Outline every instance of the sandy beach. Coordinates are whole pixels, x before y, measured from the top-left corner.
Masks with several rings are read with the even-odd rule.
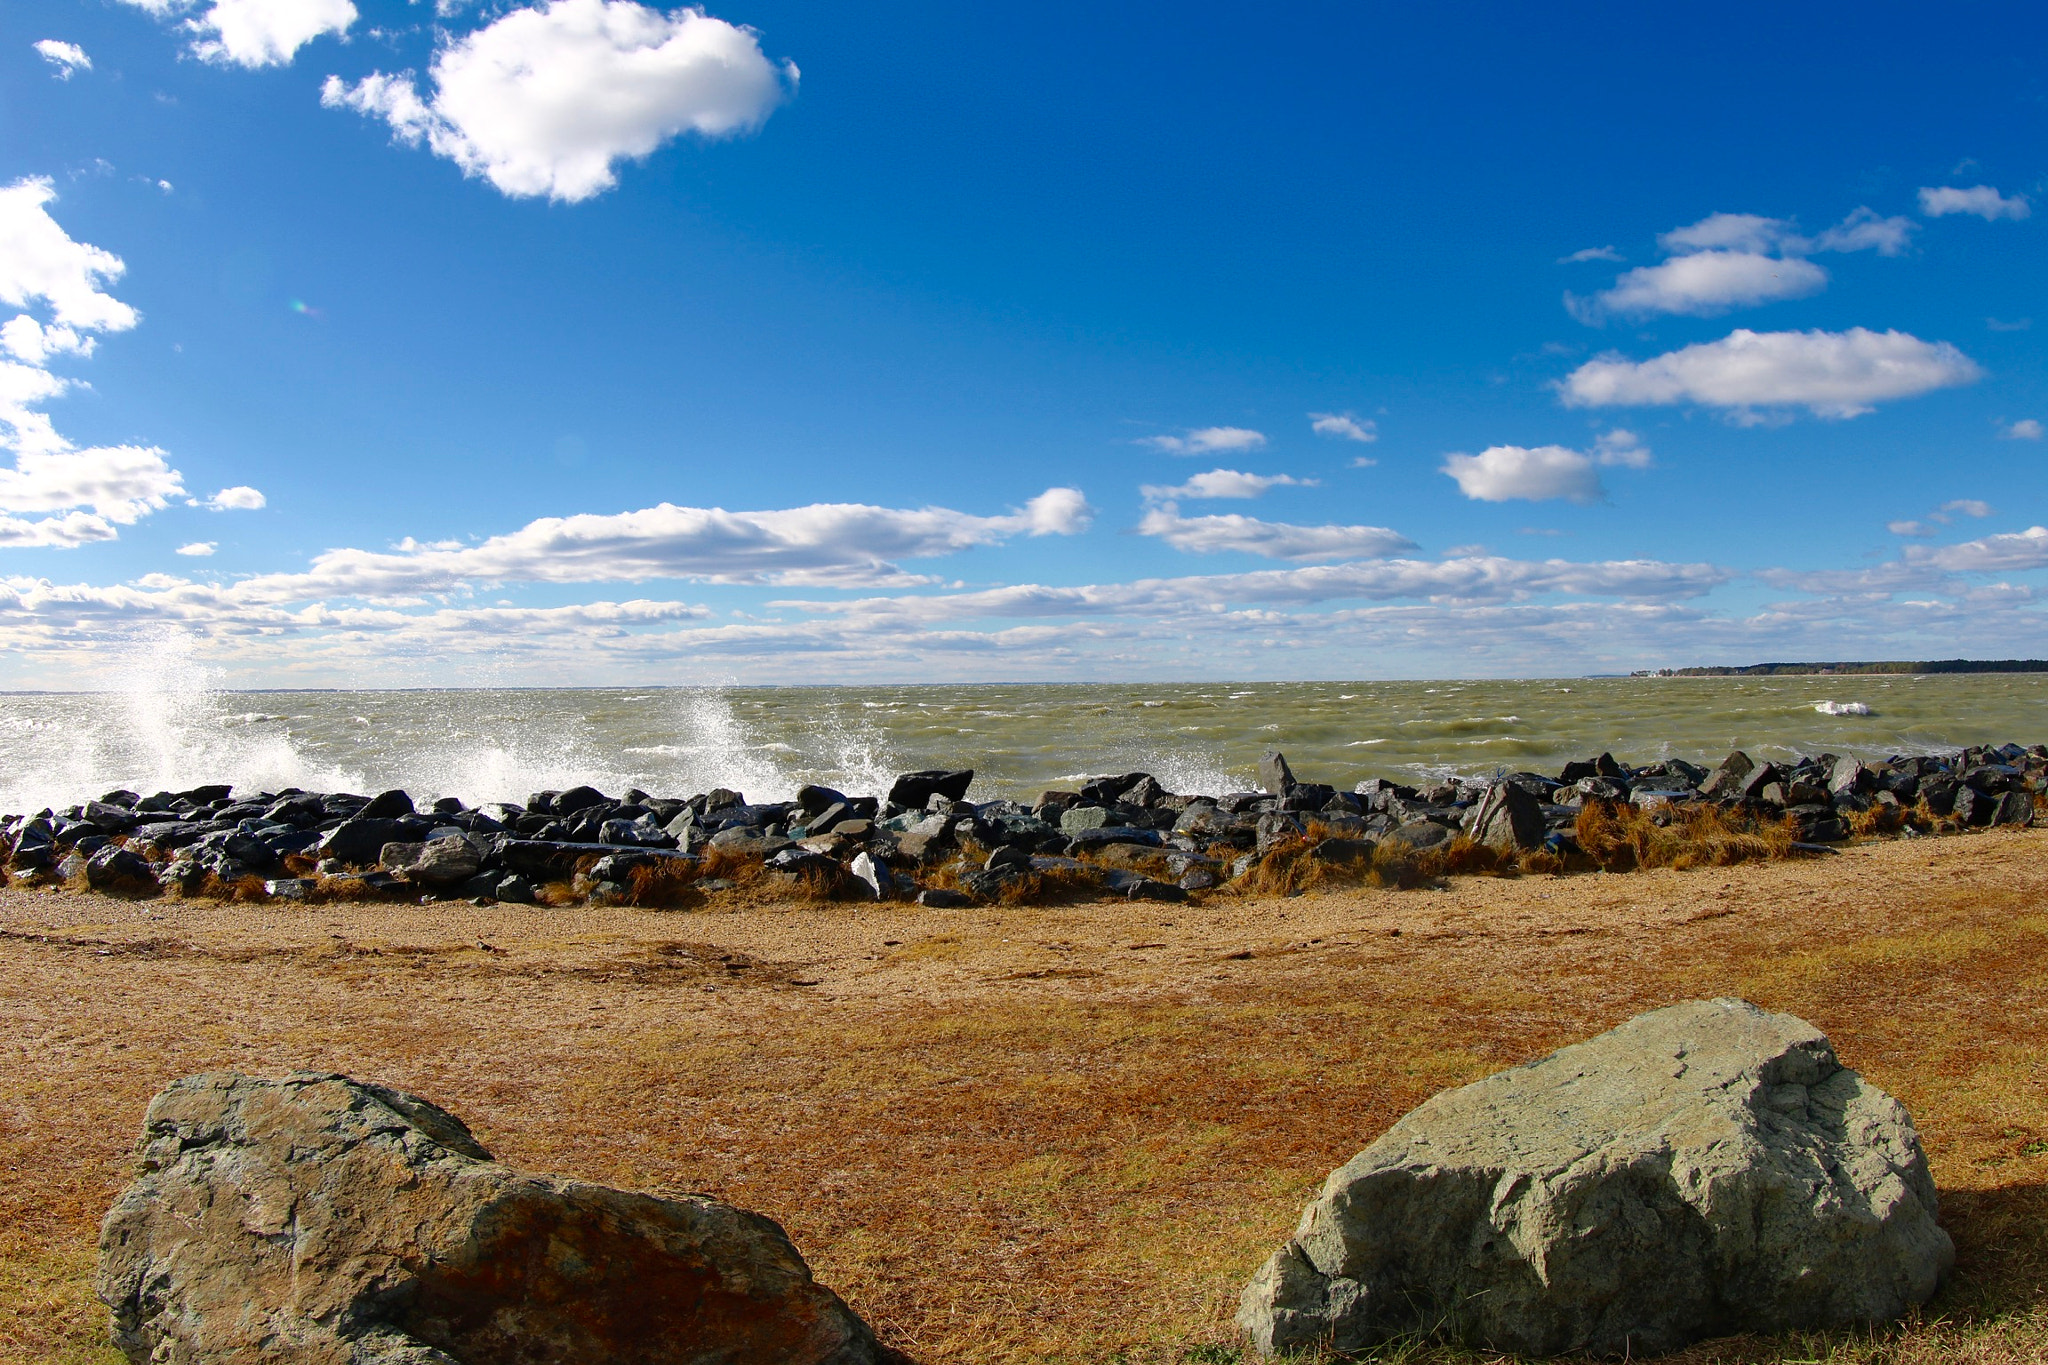
[[[97,1221],[122,1183],[143,1105],[170,1078],[201,1071],[334,1070],[416,1091],[459,1113],[501,1160],[612,1184],[712,1192],[782,1220],[817,1271],[894,1345],[921,1361],[1234,1360],[1230,1314],[1238,1288],[1288,1229],[1320,1179],[1420,1100],[1675,1000],[1727,994],[1804,1016],[1829,1032],[1843,1059],[1904,1101],[1921,1127],[1961,1257],[1954,1281],[1923,1322],[1872,1341],[1709,1343],[1679,1360],[1851,1359],[2019,1361],[2048,1355],[2048,830],[1854,845],[1837,856],[1694,871],[1455,879],[1434,890],[1354,890],[1270,900],[1220,893],[1183,905],[1110,902],[937,911],[912,905],[722,903],[700,910],[122,901],[62,890],[0,890],[0,985],[7,1057],[0,1122],[0,1353],[22,1362],[114,1361],[90,1287]]]

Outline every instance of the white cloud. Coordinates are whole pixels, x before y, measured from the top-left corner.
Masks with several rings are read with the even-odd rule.
[[[1020,536],[1075,535],[1089,527],[1093,512],[1078,489],[1054,487],[1007,516],[977,516],[940,507],[902,510],[859,504],[816,504],[783,510],[740,513],[662,504],[638,511],[545,518],[472,546],[404,543],[390,552],[340,548],[319,554],[307,573],[260,576],[239,583],[238,594],[250,601],[294,601],[341,597],[387,598],[454,591],[479,583],[640,581],[667,578],[715,582],[808,585],[888,585],[927,581],[898,569],[895,560],[943,556]]]
[[[1660,405],[1687,402],[1733,410],[1739,420],[1755,420],[1751,408],[1802,407],[1821,417],[1848,418],[1871,411],[1872,404],[1972,382],[1982,375],[1976,364],[1948,342],[1929,343],[1902,332],[1853,328],[1840,333],[1817,330],[1761,333],[1739,328],[1720,341],[1695,344],[1640,363],[1610,354],[1585,363],[1564,379],[1559,387],[1566,406]]]
[[[1939,510],[1944,514],[1960,514],[1979,519],[1989,517],[1993,510],[1987,502],[1975,499],[1959,499],[1944,503]]]
[[[1907,249],[1917,225],[1902,216],[1883,217],[1867,207],[1858,207],[1840,224],[1825,230],[1809,241],[1802,243],[1803,249],[1840,253],[1873,250],[1884,256],[1898,256]]]
[[[1189,553],[1236,552],[1299,562],[1341,558],[1375,558],[1415,548],[1414,543],[1390,528],[1350,525],[1298,525],[1265,521],[1236,514],[1182,517],[1173,503],[1148,510],[1137,528],[1139,534],[1162,539],[1176,549]]]
[[[1615,428],[1596,438],[1593,456],[1600,465],[1642,469],[1650,467],[1653,458],[1650,450],[1642,445],[1637,434],[1625,428]]]
[[[0,548],[75,548],[82,544],[116,539],[118,532],[106,519],[93,514],[74,511],[60,517],[48,517],[31,520],[18,518],[0,513]]]
[[[34,366],[39,366],[54,356],[69,354],[89,356],[96,347],[96,339],[69,327],[42,324],[25,312],[0,325],[0,349]]]
[[[289,64],[301,47],[326,34],[344,35],[359,15],[351,0],[214,0],[180,25],[189,37],[192,53],[206,61],[254,68]],[[193,0],[123,0],[161,20],[198,9]]]
[[[2030,217],[2031,207],[2026,195],[2004,196],[1987,184],[1968,188],[1944,187],[1921,187],[1918,195],[1921,212],[1931,218],[1956,214],[1973,214],[1989,221],[2002,218],[2018,220]]]
[[[103,292],[99,284],[119,278],[125,268],[121,259],[99,248],[72,240],[43,208],[57,197],[48,178],[25,178],[0,189],[0,301],[19,308],[38,303],[48,305],[58,326],[86,331],[122,331],[133,327],[140,318],[133,308]]]
[[[1177,499],[1256,499],[1273,486],[1319,486],[1316,479],[1299,479],[1285,474],[1264,476],[1219,468],[1195,475],[1182,484],[1173,486],[1146,485],[1141,487],[1141,493],[1149,501],[1169,501]]]
[[[44,39],[33,44],[34,48],[52,67],[52,73],[56,79],[67,80],[78,71],[89,71],[93,68],[90,58],[79,45],[52,39]]]
[[[1490,447],[1477,454],[1450,453],[1440,469],[1456,481],[1463,495],[1470,499],[1492,502],[1512,500],[1536,501],[1562,499],[1584,504],[1598,503],[1606,496],[1592,458],[1581,452],[1557,445],[1532,448],[1504,445]]]
[[[1265,435],[1255,430],[1236,427],[1218,426],[1191,430],[1183,436],[1160,435],[1138,439],[1140,443],[1171,454],[1193,456],[1242,451],[1264,447],[1268,443]]]
[[[53,512],[88,506],[100,517],[119,524],[131,524],[183,493],[182,476],[168,465],[161,449],[125,446],[82,449],[17,451],[14,468],[0,468],[0,512]]]
[[[1902,537],[1921,538],[1932,537],[1938,533],[1938,529],[1924,522],[1908,519],[1888,522],[1885,527],[1889,533]]]
[[[260,510],[268,504],[265,496],[257,489],[247,486],[234,486],[220,490],[205,501],[204,506],[214,511],[237,510]]]
[[[1728,250],[1753,253],[1775,250],[1792,232],[1793,226],[1789,221],[1748,214],[1717,213],[1696,223],[1664,233],[1659,238],[1659,245],[1669,253],[1715,250]]]
[[[686,131],[710,138],[740,135],[758,127],[795,88],[799,73],[793,63],[776,64],[764,56],[755,33],[690,8],[665,14],[628,0],[540,0],[440,48],[429,71],[431,95],[423,100],[411,75],[374,74],[350,86],[330,76],[323,87],[322,103],[384,118],[405,143],[424,143],[471,175],[481,175],[508,196],[581,201],[612,187],[618,160],[643,157]]]
[[[1598,247],[1581,249],[1558,259],[1558,264],[1570,264],[1596,261],[1609,262],[1622,262],[1625,258],[1611,245]]]
[[[1369,419],[1360,419],[1348,411],[1343,413],[1309,413],[1313,432],[1322,436],[1340,438],[1362,443],[1370,443],[1377,439],[1376,424]]]
[[[1488,448],[1477,455],[1450,454],[1441,469],[1458,483],[1462,493],[1470,499],[1493,502],[1512,500],[1565,500],[1586,504],[1599,502],[1606,496],[1595,466],[1614,466],[1641,469],[1651,466],[1651,453],[1631,430],[1616,428],[1599,436],[1590,454],[1555,445],[1533,448],[1503,445]]]
[[[1596,296],[1590,303],[1569,298],[1573,313],[1585,321],[1597,321],[1603,314],[1642,315],[1657,313],[1708,316],[1737,308],[1813,294],[1825,288],[1829,276],[1822,268],[1802,259],[1773,257],[1749,252],[1710,250],[1678,256],[1654,266],[1639,267],[1622,275],[1613,287]]]
[[[217,549],[218,542],[202,541],[189,543],[176,548],[175,553],[182,556],[195,557],[208,557],[213,555]]]
[[[2041,440],[2045,434],[2042,422],[2036,419],[2021,419],[2005,426],[2000,433],[2003,438],[2019,440]]]
[[[1803,257],[1815,253],[1872,250],[1891,257],[1906,250],[1915,225],[1903,217],[1883,218],[1867,207],[1858,207],[1839,224],[1811,237],[1800,235],[1791,221],[1748,214],[1715,213],[1697,223],[1662,234],[1658,240],[1671,259],[1623,273],[1611,288],[1587,300],[1566,293],[1566,308],[1582,322],[1597,326],[1608,317],[1665,314],[1711,316],[1737,308],[1808,296],[1826,288],[1828,272]]]
[[[2014,572],[2048,567],[2048,528],[2034,526],[2023,532],[1998,534],[1950,546],[1936,547],[1908,547],[1905,553],[1909,564],[1923,565],[1954,573]]]

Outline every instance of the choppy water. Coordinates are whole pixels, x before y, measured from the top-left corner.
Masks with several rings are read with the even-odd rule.
[[[589,782],[613,793],[635,785],[659,794],[689,794],[723,784],[756,799],[781,799],[813,779],[861,793],[881,790],[895,771],[966,765],[978,769],[975,796],[1027,796],[1092,773],[1149,770],[1174,790],[1218,792],[1249,787],[1260,752],[1279,747],[1304,778],[1349,784],[1361,777],[1556,769],[1564,760],[1608,749],[1628,762],[1678,756],[1711,763],[1738,745],[1757,757],[1825,751],[1870,756],[1949,749],[1976,742],[2048,742],[2048,675],[1121,685],[1016,685],[679,690],[229,692],[208,690],[172,668],[168,679],[131,679],[123,691],[87,694],[0,694],[0,812],[68,804],[119,786],[147,792],[226,780],[245,788],[373,791],[399,785],[419,796],[522,800],[529,791]],[[1870,714],[1823,714],[1821,703],[1869,707]]]

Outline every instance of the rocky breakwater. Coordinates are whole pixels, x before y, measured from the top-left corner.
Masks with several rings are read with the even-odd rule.
[[[518,1171],[495,1161],[457,1117],[416,1096],[336,1075],[299,1073],[274,1082],[224,1072],[177,1080],[150,1102],[137,1152],[137,1176],[103,1220],[97,1291],[111,1311],[111,1338],[130,1361],[172,1365],[220,1361],[337,1365],[453,1365],[537,1361],[569,1365],[874,1365],[893,1357],[834,1292],[817,1283],[781,1227],[769,1219],[700,1194],[661,1197]]]
[[[408,793],[241,792],[221,784],[146,796],[120,790],[77,806],[0,819],[0,848],[12,877],[30,884],[57,881],[125,894],[400,897],[670,903],[686,888],[712,893],[760,875],[804,893],[966,905],[1057,890],[1170,900],[1225,884],[1264,885],[1252,873],[1276,858],[1317,875],[1403,881],[1411,869],[1540,867],[1553,871],[1631,865],[1588,835],[1588,815],[1638,819],[1661,826],[1713,812],[1726,828],[1771,832],[1779,849],[1820,848],[1858,834],[1917,833],[2030,823],[2048,780],[2048,747],[2008,745],[1870,762],[1824,754],[1775,763],[1733,752],[1713,770],[1677,758],[1631,767],[1606,754],[1568,764],[1556,776],[1525,772],[1407,784],[1372,776],[1347,789],[1298,779],[1278,752],[1261,759],[1259,789],[1209,795],[1174,793],[1146,772],[1097,777],[1073,790],[1046,790],[1033,802],[969,800],[973,770],[904,773],[885,794],[857,795],[806,785],[793,801],[760,803],[725,788],[681,798],[629,790],[616,798],[586,786],[472,807],[450,796],[421,809]]]
[[[1330,1176],[1293,1234],[1243,1291],[1238,1322],[1258,1355],[1325,1346],[1345,1353],[1408,1334],[1440,1335],[1476,1348],[1541,1355],[1581,1352],[1611,1357],[1670,1351],[1705,1337],[1886,1321],[1929,1299],[1954,1262],[1951,1240],[1937,1224],[1936,1189],[1911,1119],[1896,1101],[1841,1064],[1825,1036],[1804,1021],[1726,998],[1669,1006],[1523,1067],[1433,1097]]]

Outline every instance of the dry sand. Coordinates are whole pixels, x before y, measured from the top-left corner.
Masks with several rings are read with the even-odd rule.
[[[1874,843],[1824,859],[1683,872],[1458,879],[1439,889],[939,912],[912,906],[754,904],[693,910],[129,902],[61,891],[0,890],[0,1161],[0,1351],[9,1361],[111,1361],[89,1285],[96,1221],[120,1186],[143,1105],[161,1084],[192,1071],[330,1069],[416,1091],[457,1112],[504,1161],[621,1185],[710,1191],[783,1220],[816,1269],[892,1342],[922,1360],[1228,1360],[1234,1292],[1285,1232],[1321,1177],[1423,1098],[1678,999],[1729,993],[1802,1015],[1828,1031],[1846,1061],[1901,1097],[1921,1124],[1962,1260],[1937,1322],[1869,1342],[1727,1342],[1687,1359],[1791,1359],[1829,1349],[1860,1359],[2048,1359],[2048,831]]]

